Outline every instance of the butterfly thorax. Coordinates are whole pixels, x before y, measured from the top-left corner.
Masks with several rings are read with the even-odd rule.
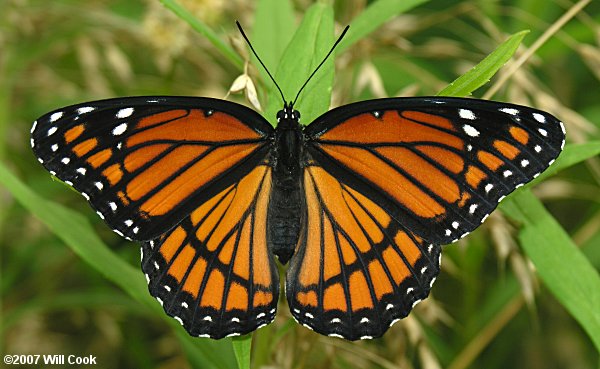
[[[288,105],[277,114],[278,124],[275,133],[275,141],[272,149],[273,183],[267,218],[268,226],[268,243],[271,250],[284,265],[291,258],[297,243],[300,230],[303,200],[301,188],[301,177],[302,169],[300,163],[300,159],[302,155],[302,130],[299,122],[300,114]]]

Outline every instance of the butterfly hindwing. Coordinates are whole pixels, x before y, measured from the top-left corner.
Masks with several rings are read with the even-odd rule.
[[[439,271],[440,247],[427,243],[389,215],[377,204],[344,183],[343,179],[334,177],[323,168],[312,163],[305,168],[304,181],[307,208],[306,225],[287,274],[286,293],[291,312],[297,321],[321,334],[345,338],[351,340],[380,337],[396,321],[406,316],[417,302],[427,297],[431,286]]]
[[[428,98],[394,98],[366,101],[340,107],[323,115],[305,129],[308,140],[307,148],[313,158],[329,172],[374,201],[415,234],[434,244],[446,244],[454,241],[476,228],[496,207],[499,201],[519,186],[532,180],[555,160],[563,147],[565,134],[563,124],[550,114],[523,106],[471,99],[432,97]]]
[[[226,336],[246,334],[274,320],[278,297],[278,272],[272,256],[267,250],[266,235],[266,217],[271,185],[271,168],[266,165],[259,165],[238,182],[226,188],[198,207],[186,218],[172,230],[155,240],[142,243],[142,268],[147,277],[151,294],[159,300],[167,314],[176,318],[191,335],[218,339]]]
[[[71,106],[46,114],[35,122],[31,132],[31,145],[39,161],[54,175],[79,191],[112,229],[130,239],[141,240],[153,239],[173,227],[197,206],[236,181],[260,162],[268,152],[267,138],[274,130],[258,113],[241,105],[217,99],[188,97],[133,97],[97,101]]]

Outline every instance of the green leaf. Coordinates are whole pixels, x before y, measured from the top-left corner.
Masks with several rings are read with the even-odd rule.
[[[218,51],[239,69],[242,70],[244,66],[244,61],[237,53],[237,52],[226,43],[222,41],[220,37],[209,27],[191,14],[190,12],[175,1],[171,0],[160,0],[163,4],[180,18],[189,24],[193,28],[209,40]]]
[[[238,337],[234,337],[232,340],[233,348],[239,369],[250,369],[251,350],[252,340],[252,334],[242,336]]]
[[[590,337],[600,352],[600,276],[556,220],[551,216],[540,202],[528,189],[524,189],[512,195],[510,200],[502,204],[503,211],[512,218],[523,224],[519,237],[522,247],[535,266],[538,274],[546,286],[577,321]]]
[[[165,314],[156,301],[150,296],[146,283],[140,270],[129,265],[114,253],[99,239],[94,230],[84,216],[57,203],[44,199],[35,193],[16,177],[0,161],[0,184],[8,189],[18,202],[39,219],[55,234],[76,254],[88,264],[122,289],[136,300],[155,312],[156,316],[165,320],[173,327],[190,361],[201,364],[196,367],[224,368],[235,368],[235,363],[232,358],[231,344],[229,340],[215,341],[190,337],[179,324]]]
[[[478,64],[466,73],[458,78],[438,93],[438,96],[449,96],[462,97],[470,95],[474,91],[488,82],[499,69],[503,67],[506,62],[512,57],[525,36],[529,31],[525,30],[517,33],[511,36]]]
[[[405,0],[401,1],[395,0],[379,0],[372,3],[362,12],[351,21],[350,28],[348,33],[338,46],[337,53],[341,52],[360,40],[381,26],[388,21],[402,13],[419,5],[429,0]]]
[[[252,32],[252,36],[251,41],[260,57],[270,71],[276,71],[284,51],[291,39],[296,27],[292,3],[288,0],[260,0],[257,4]],[[261,73],[265,83],[273,84],[271,80],[255,58],[253,57],[254,63]]]
[[[292,100],[304,82],[322,60],[333,44],[334,38],[333,10],[331,6],[320,3],[316,3],[309,8],[283,55],[275,76],[287,99]],[[328,109],[330,102],[334,71],[333,59],[329,58],[309,83],[300,96],[296,106],[302,113],[302,121],[309,122]],[[272,124],[278,110],[282,107],[281,97],[274,86],[269,89],[267,106],[264,115]]]

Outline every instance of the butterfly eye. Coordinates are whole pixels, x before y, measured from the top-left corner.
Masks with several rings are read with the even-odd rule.
[[[278,110],[276,117],[277,117],[277,121],[281,121],[279,120],[284,119],[284,111],[280,110],[279,112]]]

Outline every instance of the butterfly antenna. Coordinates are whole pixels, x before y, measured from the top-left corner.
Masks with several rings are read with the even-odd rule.
[[[291,105],[292,106],[294,106],[300,94],[305,87],[311,79],[325,62],[332,53],[336,47],[340,42],[341,41],[348,30],[349,29],[349,25],[347,25],[330,50],[325,57],[308,78],[302,87],[301,87]]]
[[[251,50],[258,60],[271,79],[274,83],[278,90],[281,95],[284,105],[287,105],[287,103],[283,93],[281,89],[274,78],[269,71],[256,52],[253,47],[245,33],[241,25],[237,20],[236,23],[240,32],[245,40],[249,46]]]

